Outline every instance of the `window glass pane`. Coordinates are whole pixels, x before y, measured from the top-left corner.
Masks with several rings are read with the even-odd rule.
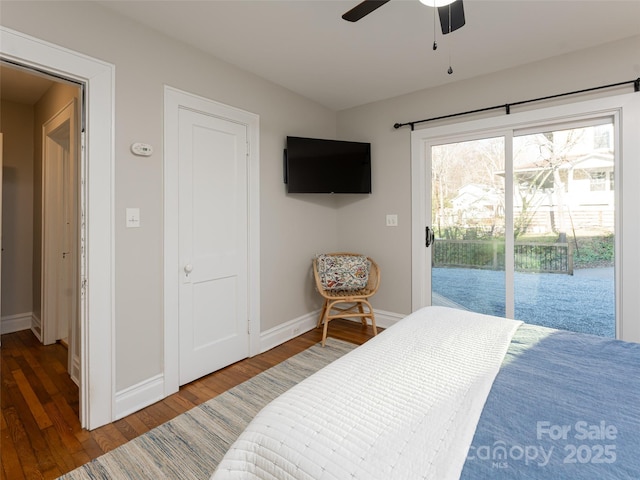
[[[505,176],[504,137],[499,137],[434,146],[431,151],[432,159],[432,226],[436,240],[431,248],[432,304],[459,307],[481,313],[505,316],[505,221],[504,194]]]
[[[607,124],[531,133],[514,138],[514,264],[515,316],[530,323],[611,337],[615,337],[614,244],[615,232],[614,177],[613,124]]]

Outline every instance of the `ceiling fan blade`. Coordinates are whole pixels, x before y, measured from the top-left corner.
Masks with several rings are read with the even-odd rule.
[[[438,10],[442,31],[445,35],[458,29],[465,25],[465,18],[463,4],[463,0],[455,0],[454,2],[446,6],[438,7]]]
[[[355,22],[359,20],[372,12],[386,3],[391,0],[365,0],[357,5],[353,8],[341,16],[343,19],[351,22]]]

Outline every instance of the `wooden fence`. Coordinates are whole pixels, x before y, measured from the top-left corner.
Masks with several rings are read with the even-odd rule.
[[[505,270],[505,241],[493,240],[486,241],[472,240],[458,240],[436,239],[432,249],[432,263],[434,267],[453,267],[498,270]],[[516,271],[548,273],[560,273],[573,275],[573,249],[570,243],[528,243],[516,242],[514,246],[514,263]]]

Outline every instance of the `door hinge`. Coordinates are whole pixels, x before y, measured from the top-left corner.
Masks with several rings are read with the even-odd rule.
[[[247,322],[247,334],[250,334],[250,319],[248,319]]]

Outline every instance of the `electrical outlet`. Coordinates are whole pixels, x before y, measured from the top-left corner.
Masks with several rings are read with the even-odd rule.
[[[386,226],[398,226],[398,215],[396,214],[387,214],[386,217]]]

